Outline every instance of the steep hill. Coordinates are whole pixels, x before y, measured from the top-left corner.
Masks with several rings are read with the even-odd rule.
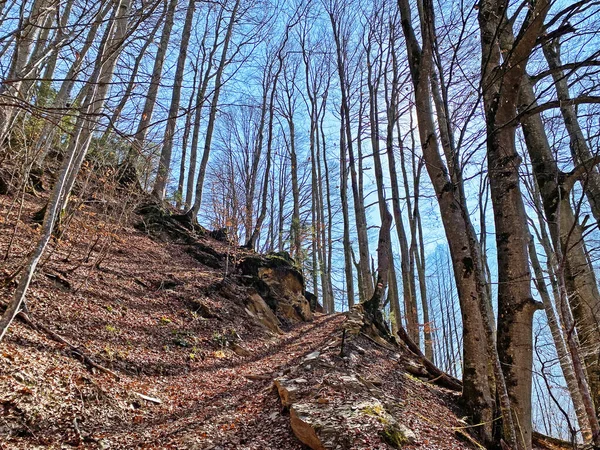
[[[231,246],[223,234],[188,230],[184,222],[152,202],[124,201],[96,195],[75,201],[77,214],[63,224],[64,235],[54,240],[39,269],[27,299],[28,312],[15,324],[0,347],[0,447],[12,448],[287,449],[315,448],[378,449],[398,448],[447,449],[479,448],[470,437],[458,404],[459,392],[439,386],[409,350],[370,333],[359,308],[348,314],[322,315],[313,296],[305,292],[302,278],[283,254],[262,256]],[[0,247],[7,258],[2,263],[1,295],[6,300],[12,291],[20,267],[40,229],[33,216],[43,205],[45,198],[27,194],[22,198],[0,195]]]

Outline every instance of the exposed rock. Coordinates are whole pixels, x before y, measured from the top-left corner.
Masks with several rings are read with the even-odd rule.
[[[222,266],[221,260],[211,254],[205,252],[199,249],[195,246],[191,246],[186,249],[186,253],[190,254],[196,260],[206,266],[215,269],[220,269]]]
[[[419,439],[413,430],[402,424],[398,399],[392,399],[380,388],[385,382],[376,374],[362,372],[368,365],[369,352],[358,345],[357,340],[363,344],[368,343],[371,347],[396,350],[398,345],[377,334],[378,327],[370,328],[370,323],[365,324],[363,310],[357,308],[348,313],[348,318],[342,325],[342,337],[337,336],[325,346],[304,356],[290,374],[276,379],[275,384],[283,406],[290,411],[290,424],[295,435],[303,444],[314,450],[365,448],[366,443],[376,448],[401,448],[407,445],[415,444]],[[344,335],[348,341],[348,351],[344,357],[334,350],[334,344],[340,345]]]
[[[304,295],[305,297],[308,301],[312,312],[323,313],[324,313],[324,311],[323,306],[319,303],[318,298],[316,295],[311,292],[305,291]]]
[[[313,319],[311,308],[305,294],[304,278],[302,274],[294,265],[289,255],[279,253],[263,256],[254,255],[243,258],[238,267],[248,282],[252,285],[281,320],[291,323],[309,321]]]
[[[353,440],[364,431],[376,431],[387,444],[398,449],[416,442],[417,438],[414,432],[398,422],[386,409],[380,401],[374,398],[368,398],[367,400],[356,403],[333,404],[319,400],[315,403],[289,401],[291,426],[294,433],[302,443],[314,450],[343,449],[353,448]]]
[[[298,386],[294,379],[289,379],[285,377],[280,377],[275,380],[274,383],[280,397],[282,404],[285,408],[289,408],[292,404],[297,398]]]
[[[316,351],[309,354],[304,357],[303,362],[306,362],[311,361],[316,359],[320,356],[320,352],[318,351]]]
[[[136,208],[135,213],[140,216],[141,221],[135,224],[135,228],[150,235],[155,239],[165,242],[170,242],[188,244],[198,244],[197,237],[206,235],[207,231],[193,220],[186,214],[173,214],[160,202],[152,196],[149,196]]]
[[[221,242],[227,242],[229,241],[228,230],[225,226],[224,228],[217,229],[210,232],[209,235],[214,239]]]
[[[313,420],[311,408],[307,405],[299,404],[290,409],[290,414],[291,426],[294,433],[302,443],[314,450],[325,450],[328,448],[323,445],[321,438],[317,433],[318,426]],[[324,430],[320,429],[324,431],[332,431],[330,430]]]
[[[255,318],[258,322],[271,331],[281,335],[282,332],[280,326],[281,325],[279,320],[261,296],[255,293],[246,298],[246,310],[251,317]]]

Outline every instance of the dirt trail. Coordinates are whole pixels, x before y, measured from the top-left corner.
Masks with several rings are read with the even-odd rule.
[[[316,315],[312,322],[283,327],[283,334],[274,335],[246,312],[243,299],[249,292],[239,278],[231,277],[231,269],[247,252],[208,238],[199,244],[158,242],[128,225],[115,225],[96,211],[83,208],[72,222],[68,233],[59,241],[54,242],[31,287],[27,300],[33,318],[56,332],[119,377],[89,369],[68,347],[21,323],[16,323],[0,346],[0,449],[45,449],[129,449],[300,450],[304,448],[292,433],[289,413],[283,410],[272,380],[287,373],[309,354],[327,347],[326,356],[341,369],[363,377],[377,379],[380,393],[390,399],[390,411],[418,437],[407,449],[465,449],[474,447],[456,434],[467,425],[458,418],[464,415],[457,406],[459,395],[409,375],[402,368],[409,354],[400,348],[388,350],[360,336],[356,342],[358,352],[342,360],[337,348],[345,315]],[[26,196],[18,231],[0,271],[0,298],[7,298],[15,287],[11,276],[24,260],[39,230],[29,218],[41,207],[41,200]],[[7,202],[0,204],[0,245],[3,255],[10,244],[16,219]],[[355,441],[351,449],[391,449],[366,428],[364,437]],[[332,403],[352,399],[332,390],[325,388]],[[316,370],[310,386],[320,389],[325,376]],[[217,287],[226,279],[234,286],[229,296]],[[243,357],[231,344],[234,340],[245,349]],[[219,256],[218,261],[206,256],[206,252]]]
[[[197,261],[190,245],[159,243],[130,227],[109,228],[94,211],[84,209],[75,219],[65,237],[54,245],[31,287],[28,302],[32,317],[55,331],[120,376],[118,380],[102,372],[92,373],[65,347],[22,324],[16,324],[3,343],[0,358],[0,402],[4,420],[0,427],[0,445],[6,448],[59,448],[67,443],[85,448],[162,448],[301,449],[289,426],[289,417],[282,414],[277,394],[271,389],[272,379],[309,353],[325,345],[344,317],[317,315],[313,322],[296,325],[275,337],[248,316],[242,305],[213,292],[210,287],[225,277],[225,267],[210,268]],[[28,198],[9,257],[2,266],[4,277],[16,270],[37,235],[37,226],[28,219],[40,206],[39,199]],[[204,243],[229,258],[229,271],[239,257],[233,247],[207,238]],[[0,221],[0,245],[6,249],[14,225]],[[227,345],[233,332],[250,355],[241,357]],[[0,295],[6,297],[12,288],[10,282],[0,286]],[[138,393],[161,400],[160,405],[141,398]],[[1,205],[0,215],[6,215],[8,204]],[[110,245],[104,253],[102,244],[110,240]]]

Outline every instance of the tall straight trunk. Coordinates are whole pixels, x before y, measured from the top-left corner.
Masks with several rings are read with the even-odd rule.
[[[586,161],[590,160],[593,156],[579,124],[576,111],[575,106],[570,103],[571,97],[569,91],[568,78],[560,68],[562,65],[560,54],[560,44],[558,38],[554,40],[546,40],[542,46],[544,55],[549,67],[552,71],[552,76],[558,99],[560,102],[560,111],[564,121],[565,127],[569,136],[571,153],[575,165],[579,165]],[[600,224],[600,174],[597,168],[593,166],[585,175],[582,179],[585,194],[590,204],[592,213],[598,224]]]
[[[391,51],[392,63],[392,73],[391,92],[388,86],[389,83],[385,83],[386,112],[387,119],[386,140],[386,150],[392,194],[392,210],[400,247],[400,257],[401,273],[403,289],[403,301],[404,305],[410,304],[413,293],[411,289],[408,246],[400,202],[400,192],[394,152],[394,127],[397,126],[398,138],[398,142],[402,144],[400,132],[401,132],[397,111],[398,107],[399,81],[399,75],[396,48],[392,45]],[[398,310],[400,309],[398,299]]]
[[[305,85],[309,102],[307,108],[310,118],[309,145],[311,160],[311,194],[313,222],[312,231],[313,253],[313,271],[315,274],[318,267],[318,274],[315,275],[314,283],[316,286],[317,280],[317,275],[320,275],[322,297],[322,301],[325,312],[330,313],[330,302],[328,296],[329,292],[327,285],[325,249],[324,229],[322,184],[321,169],[320,141],[319,134],[319,113],[316,101],[318,93],[316,86],[316,81],[311,79],[310,72],[310,64],[304,43],[302,40],[302,53],[304,64]]]
[[[52,54],[58,52],[58,47],[62,42],[54,42],[54,39],[50,39],[51,30],[57,28],[54,23],[55,15],[46,11],[40,15],[39,21],[40,25],[40,30],[37,35],[35,44],[28,59],[25,69],[21,75],[24,79],[20,88],[22,98],[27,101],[31,98],[33,89],[32,89],[43,68],[44,64]]]
[[[251,236],[253,229],[255,207],[254,207],[256,188],[259,170],[259,165],[262,155],[264,139],[264,130],[266,121],[269,89],[268,78],[269,64],[266,64],[263,74],[261,107],[259,123],[256,139],[253,150],[250,172],[245,186],[246,194],[245,210],[246,220],[244,225],[245,229],[245,239],[248,240]]]
[[[558,263],[557,274],[559,297],[559,308],[562,313],[562,318],[567,331],[566,336],[567,346],[569,349],[575,375],[581,396],[583,404],[589,420],[590,429],[592,436],[593,448],[600,448],[600,426],[597,419],[595,406],[586,377],[584,365],[584,361],[580,357],[579,346],[579,342],[570,308],[569,309],[567,298],[568,294],[565,280],[564,259],[560,248],[557,252],[557,257]]]
[[[190,0],[187,8],[186,15],[181,37],[181,42],[178,56],[170,106],[162,143],[163,145],[159,160],[158,170],[153,188],[153,193],[160,201],[164,200],[166,193],[170,171],[176,126],[180,104],[181,92],[189,42],[188,38],[192,27],[196,1]]]
[[[392,256],[389,252],[391,237],[390,229],[392,222],[392,217],[384,203],[387,212],[383,214],[383,219],[381,225],[379,235],[377,251],[378,260],[377,273],[377,278],[374,292],[371,298],[364,302],[364,308],[371,316],[376,318],[381,315],[381,305],[384,294],[388,286],[389,279],[390,267],[393,263]]]
[[[174,21],[174,16],[178,0],[169,0],[169,4],[166,8],[166,14],[159,44],[155,57],[149,86],[138,125],[128,157],[128,163],[134,164],[143,149],[148,129],[151,123],[153,113],[162,76],[162,71],[170,39]]]
[[[74,160],[73,167],[69,173],[63,194],[62,209],[66,208],[70,193],[74,185],[77,176],[88,150],[97,125],[95,118],[103,112],[109,90],[116,65],[128,33],[131,0],[121,0],[116,4],[113,19],[109,23],[99,53],[91,78],[83,89],[82,110],[77,119],[74,132],[71,136],[67,153],[71,153],[71,147],[77,149],[77,155]]]
[[[278,248],[280,252],[285,251],[284,244],[284,215],[285,203],[287,196],[287,161],[284,160],[282,164],[280,159],[279,179],[278,180],[279,186],[283,186],[283,189],[279,189],[278,229]]]
[[[215,76],[215,87],[211,102],[202,159],[200,165],[196,183],[195,198],[193,205],[187,214],[195,221],[201,205],[204,180],[212,143],[212,139],[218,111],[218,103],[221,90],[223,84],[222,79],[227,62],[227,56],[230,43],[232,37],[234,24],[236,23],[238,10],[240,5],[240,0],[236,0],[233,10],[232,10],[223,44],[220,60]]]
[[[432,330],[433,328],[429,313],[428,292],[427,294],[426,271],[425,254],[422,223],[420,213],[418,210],[418,204],[416,204],[415,209],[417,213],[416,218],[419,240],[419,244],[415,255],[417,271],[419,282],[419,288],[421,296],[421,302],[423,314],[424,330],[424,343],[425,355],[430,361],[434,361]]]
[[[408,230],[410,233],[410,244],[409,246],[408,234],[403,234],[406,241],[407,256],[406,269],[408,274],[409,296],[405,297],[405,314],[407,330],[410,336],[413,341],[419,342],[418,325],[417,298],[416,287],[414,253],[415,239],[414,235],[415,231],[410,185],[405,160],[407,153],[404,146],[400,144],[400,166],[402,174],[408,220]],[[414,133],[413,119],[411,113],[410,126],[411,146],[408,153],[412,156],[413,163],[416,152]]]
[[[192,107],[194,100],[194,94],[198,88],[197,83],[197,78],[199,69],[195,67],[192,86],[192,90],[185,113],[186,117],[183,134],[182,148],[179,173],[178,187],[175,195],[176,207],[180,209],[184,201],[184,186],[185,182],[187,149],[191,131],[192,117],[200,113],[199,109],[192,112]],[[233,176],[230,180],[234,181]]]
[[[575,180],[575,174],[569,176],[559,170],[547,137],[540,114],[533,114],[520,119],[535,178],[541,194],[543,206],[554,248],[561,250],[564,260],[564,276],[570,304],[583,350],[589,381],[595,404],[600,405],[600,296],[594,271],[587,260],[582,231],[578,223],[568,195]],[[519,103],[521,112],[537,105],[534,91],[528,79],[524,79],[521,85]]]
[[[298,174],[298,168],[295,131],[295,125],[292,113],[291,101],[288,96],[288,115],[286,119],[288,125],[290,137],[289,147],[290,155],[291,180],[292,184],[292,216],[290,232],[291,244],[290,255],[298,260],[301,255],[301,232],[299,200],[300,195],[299,191]]]
[[[415,332],[415,344],[420,345],[421,341],[420,334],[420,324],[418,310],[416,291],[416,280],[414,275],[416,271],[419,284],[419,290],[421,301],[426,300],[426,292],[421,292],[421,276],[419,271],[418,236],[417,238],[419,215],[419,191],[420,175],[423,167],[421,161],[417,162],[416,153],[413,148],[411,154],[414,202],[412,212],[409,209],[409,222],[411,235],[409,253],[409,269],[412,276],[412,285],[414,293],[411,306],[411,315],[416,327]],[[406,171],[403,170],[404,176],[406,180]],[[407,187],[407,199],[409,191]]]
[[[518,426],[518,438],[510,443],[520,449],[530,449],[532,440],[532,428],[531,407],[533,349],[532,334],[534,312],[541,307],[532,297],[530,284],[531,280],[527,249],[529,238],[527,219],[519,182],[519,167],[521,160],[516,150],[515,141],[518,92],[524,78],[526,65],[533,48],[543,28],[543,22],[550,6],[546,0],[537,1],[528,12],[518,39],[505,47],[503,43],[507,33],[511,32],[512,23],[505,18],[508,2],[504,0],[484,0],[480,3],[479,18],[482,54],[481,81],[486,122],[488,171],[496,234],[498,273],[498,350],[514,415],[514,424]],[[510,50],[501,57],[501,45],[503,51]]]
[[[206,94],[211,77],[214,57],[218,48],[218,41],[220,34],[220,23],[222,19],[223,9],[221,9],[214,26],[215,30],[212,46],[207,58],[203,58],[201,67],[203,68],[206,62],[206,67],[202,76],[200,87],[197,92],[194,106],[195,112],[191,142],[190,157],[185,198],[185,209],[188,210],[192,207],[195,188],[197,156],[200,134],[200,129],[202,113],[202,108],[206,100]],[[207,14],[203,36],[200,46],[204,48],[210,25],[209,16]]]
[[[152,43],[166,13],[166,11],[164,11],[143,44],[138,54],[135,59],[128,82],[119,102],[115,107],[112,115],[109,121],[109,125],[101,138],[102,141],[106,141],[110,135],[113,128],[121,116],[123,110],[129,101],[138,80],[138,75],[139,69],[149,47]]]
[[[68,0],[64,7],[64,9],[59,22],[59,28],[55,34],[53,44],[55,49],[49,57],[45,65],[44,71],[38,92],[38,105],[45,105],[49,94],[50,94],[49,89],[57,64],[59,53],[58,49],[63,41],[67,36],[65,32],[71,13],[74,1],[75,0]],[[101,11],[104,5],[100,4],[98,10]]]
[[[351,127],[349,91],[345,63],[345,52],[343,47],[339,22],[335,16],[333,11],[328,12],[332,28],[336,49],[336,57],[338,74],[340,82],[341,100],[341,113],[343,117],[343,122],[345,126],[345,141],[349,161],[350,173],[359,249],[359,259],[358,263],[359,271],[359,290],[360,298],[365,299],[370,299],[373,294],[373,283],[370,265],[370,259],[365,208],[364,205],[364,200],[360,194],[354,153]]]
[[[566,382],[567,388],[571,397],[581,432],[585,443],[588,444],[592,441],[592,433],[583,398],[579,389],[578,383],[573,366],[573,362],[561,330],[561,325],[555,312],[553,304],[547,289],[543,271],[538,258],[533,236],[531,236],[528,248],[531,262],[535,277],[534,281],[543,303],[547,318],[548,325],[550,329],[557,353],[561,369]],[[593,420],[597,421],[594,413]]]
[[[430,75],[432,64],[432,53],[430,27],[433,22],[433,6],[423,8],[426,15],[420,19],[423,39],[423,50],[419,45],[412,24],[410,6],[408,0],[398,0],[402,26],[406,41],[410,69],[415,91],[415,102],[420,139],[425,165],[435,191],[450,251],[463,322],[463,400],[471,414],[472,423],[483,424],[477,431],[480,439],[486,447],[494,445],[493,429],[495,401],[494,394],[497,388],[501,394],[505,419],[510,423],[510,405],[508,405],[493,334],[493,318],[489,305],[481,261],[479,243],[470,236],[468,228],[472,226],[468,212],[463,205],[441,157],[435,131],[430,98]],[[493,372],[496,379],[496,387],[489,376]]]
[[[343,225],[343,237],[344,259],[346,289],[346,293],[348,301],[348,307],[351,308],[354,304],[354,281],[352,265],[352,251],[350,239],[350,226],[348,202],[347,194],[348,180],[347,157],[346,135],[344,122],[345,120],[343,115],[341,115],[340,132],[340,200],[342,205]]]
[[[378,103],[379,87],[382,75],[382,55],[378,54],[378,60],[371,62],[370,48],[370,44],[366,50],[367,56],[367,82],[369,93],[369,109],[370,135],[374,167],[378,198],[378,203],[382,228],[388,217],[391,223],[391,216],[388,209],[383,180],[383,170],[380,153],[380,141],[378,121]],[[387,282],[391,281],[392,288],[390,294],[394,296],[390,298],[390,306],[393,317],[393,330],[395,331],[402,327],[401,316],[397,294],[396,277],[395,267],[393,263],[393,253],[391,239],[386,239],[378,245],[386,245],[385,251],[391,260],[388,265],[386,277]],[[378,274],[378,278],[382,275],[383,274]]]
[[[324,224],[323,187],[321,165],[320,144],[318,126],[318,120],[316,120],[313,141],[313,147],[311,150],[311,162],[315,161],[312,168],[313,174],[312,180],[313,184],[313,194],[315,202],[315,220],[313,223],[313,239],[316,243],[318,269],[321,286],[322,305],[329,311],[328,307],[330,302],[328,296],[327,281],[326,252],[324,234],[325,229]]]
[[[326,106],[326,99],[324,99],[322,104],[323,112],[321,115],[320,124],[320,128],[322,155],[324,171],[327,205],[327,231],[323,230],[323,234],[324,248],[326,248],[327,258],[326,283],[329,301],[329,311],[334,314],[335,310],[335,301],[333,291],[333,285],[331,276],[331,272],[333,253],[333,242],[332,238],[333,218],[331,196],[330,178],[329,173],[329,168],[324,126]]]

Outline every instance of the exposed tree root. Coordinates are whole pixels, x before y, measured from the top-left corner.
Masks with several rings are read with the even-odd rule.
[[[397,333],[401,340],[405,343],[408,348],[420,361],[432,378],[432,381],[439,385],[455,391],[462,391],[462,382],[459,380],[444,372],[440,369],[423,354],[418,346],[412,341],[403,327],[400,327]]]

